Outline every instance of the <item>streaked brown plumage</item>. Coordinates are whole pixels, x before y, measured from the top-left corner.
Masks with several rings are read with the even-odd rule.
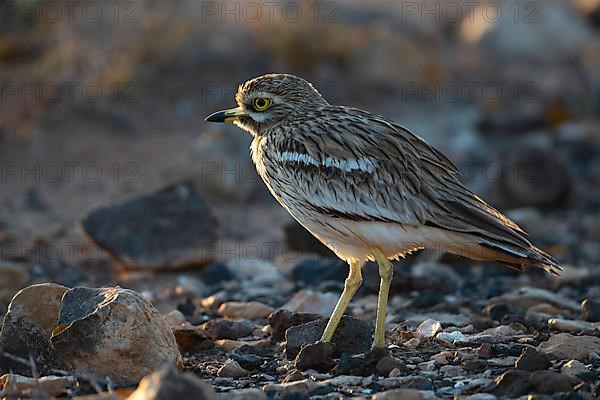
[[[251,151],[258,172],[276,199],[301,224],[351,266],[351,273],[338,307],[343,309],[360,283],[360,267],[368,260],[377,260],[382,274],[383,305],[387,303],[386,278],[392,279],[388,259],[395,259],[422,248],[434,248],[478,260],[496,261],[518,269],[528,266],[538,267],[556,275],[561,269],[557,261],[531,243],[522,229],[474,194],[458,180],[458,169],[443,154],[403,127],[383,117],[353,108],[329,104],[308,82],[292,75],[268,74],[251,80],[240,86],[236,98],[239,108],[210,115],[209,121],[230,121],[254,135]],[[375,346],[382,345],[383,332],[376,330]],[[337,325],[336,319],[337,308],[329,324]],[[379,313],[385,314],[385,310],[378,310],[378,328],[381,323]]]

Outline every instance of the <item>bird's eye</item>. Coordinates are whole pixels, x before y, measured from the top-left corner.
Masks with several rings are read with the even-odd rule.
[[[258,111],[264,111],[270,107],[272,103],[272,100],[268,98],[255,98],[253,102],[254,108]]]

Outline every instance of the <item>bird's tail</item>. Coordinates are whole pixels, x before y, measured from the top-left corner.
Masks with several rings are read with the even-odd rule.
[[[555,258],[549,254],[534,245],[524,246],[520,244],[508,243],[490,240],[480,242],[481,247],[492,253],[487,255],[493,257],[495,261],[516,269],[522,271],[527,267],[534,267],[542,269],[557,277],[563,269]]]

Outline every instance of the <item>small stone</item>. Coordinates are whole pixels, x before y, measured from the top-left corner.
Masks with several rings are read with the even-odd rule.
[[[319,314],[325,317],[329,317],[333,311],[335,306],[337,303],[339,295],[331,293],[322,293],[314,291],[310,289],[303,289],[297,293],[284,305],[280,308],[295,312]]]
[[[526,347],[515,363],[515,368],[520,370],[531,371],[545,370],[550,367],[550,363],[547,355],[534,349],[530,347]]]
[[[418,364],[418,368],[423,371],[434,371],[436,368],[436,362],[433,360],[429,360],[431,361],[423,362],[422,362]]]
[[[127,399],[130,400],[151,400],[174,399],[214,400],[216,396],[215,392],[211,385],[190,372],[180,373],[171,365],[165,365],[158,370],[148,375],[141,380],[137,388]]]
[[[435,336],[437,340],[448,343],[452,343],[463,341],[467,338],[465,336],[462,332],[458,331],[454,331],[452,332],[440,332]]]
[[[548,326],[553,329],[558,331],[572,333],[578,333],[591,334],[600,333],[596,325],[586,321],[576,320],[570,320],[558,318],[552,318],[548,320]]]
[[[600,322],[600,301],[589,299],[585,299],[581,304],[581,310],[582,318],[587,321],[594,322]]]
[[[477,352],[478,356],[482,358],[486,359],[490,358],[494,356],[494,351],[493,346],[489,343],[482,343],[479,348]]]
[[[149,195],[118,204],[96,209],[84,218],[81,223],[84,230],[100,247],[106,250],[123,265],[131,268],[152,269],[175,268],[206,265],[212,261],[214,252],[208,250],[215,245],[217,237],[217,221],[206,203],[195,190],[191,182],[179,182]]]
[[[177,310],[174,310],[164,315],[163,314],[163,319],[168,326],[171,327],[175,327],[180,326],[186,323],[187,321],[184,315],[181,311]]]
[[[426,338],[434,337],[442,328],[441,322],[431,319],[425,319],[417,328],[416,333],[420,336]]]
[[[305,395],[310,393],[323,386],[323,385],[318,383],[311,379],[306,379],[287,383],[277,384],[268,384],[262,387],[263,391],[268,392],[274,391],[279,397],[286,396],[290,396],[294,394]]]
[[[77,287],[67,291],[63,296],[57,327],[53,330],[50,341],[56,352],[71,370],[96,376],[109,377],[116,385],[128,385],[136,383],[167,361],[179,366],[183,363],[174,335],[153,305],[137,292],[119,287],[98,289],[81,287]]]
[[[254,301],[250,302],[225,302],[219,307],[218,312],[225,317],[230,318],[238,318],[249,319],[266,318],[273,312],[273,308],[263,303]]]
[[[235,390],[223,393],[218,393],[216,399],[219,400],[268,400],[267,394],[262,390],[254,388],[248,389]]]
[[[538,371],[533,373],[532,373],[529,379],[536,392],[542,394],[551,394],[563,392],[572,392],[574,380],[573,382],[570,377],[553,371]]]
[[[217,372],[217,376],[222,377],[226,377],[237,378],[249,375],[248,371],[241,367],[237,361],[231,359],[227,359],[226,361]]]
[[[214,340],[223,339],[236,339],[251,336],[256,327],[254,324],[246,320],[238,320],[214,319],[202,324],[200,329],[209,337]]]
[[[401,361],[391,356],[383,356],[377,363],[375,367],[375,371],[377,375],[388,376],[393,369],[399,369],[403,367]]]
[[[268,319],[271,327],[271,333],[274,340],[281,341],[285,339],[285,333],[287,329],[293,326],[301,325],[321,318],[321,316],[317,314],[303,313],[296,313],[288,310],[280,309],[271,314]]]
[[[464,375],[464,371],[461,367],[457,366],[449,365],[445,365],[440,368],[440,373],[441,373],[446,376],[451,377],[456,377]]]
[[[234,360],[238,362],[244,369],[249,370],[254,370],[260,367],[268,359],[258,354],[266,355],[266,352],[260,350],[248,345],[244,345],[236,349],[231,353],[230,357]]]
[[[0,392],[9,393],[17,393],[23,397],[44,398],[48,396],[57,397],[66,394],[67,390],[76,385],[76,378],[69,376],[55,376],[51,375],[42,377],[38,379],[14,374],[7,374],[0,377]]]
[[[529,393],[532,387],[531,383],[529,382],[530,372],[518,370],[509,370],[498,377],[482,391],[494,394],[495,396],[502,397],[515,398]]]
[[[282,383],[286,383],[298,381],[306,379],[306,378],[302,372],[297,369],[294,369],[283,379]]]
[[[5,316],[0,334],[0,349],[9,354],[25,359],[32,357],[40,374],[45,375],[49,373],[54,369],[65,369],[65,365],[60,359],[55,350],[48,341],[57,322],[61,303],[61,298],[68,288],[56,284],[46,283],[26,287],[15,294],[9,306],[8,312]],[[0,371],[11,371],[17,374],[31,374],[30,367],[3,356],[0,351]]]
[[[212,348],[214,345],[213,341],[206,336],[202,330],[197,327],[177,327],[172,328],[179,350],[184,353],[187,352],[196,352]]]
[[[425,400],[432,397],[429,393],[424,394],[422,391],[415,389],[395,389],[375,394],[372,398],[372,400]]]
[[[570,359],[585,360],[589,359],[591,354],[600,354],[600,338],[592,336],[575,336],[568,333],[560,333],[549,338],[546,342],[542,342],[536,349],[550,356],[566,359]]]
[[[578,360],[570,360],[561,367],[561,373],[568,376],[575,378],[584,379],[580,377],[587,375],[591,370]]]
[[[309,369],[314,369],[318,371],[325,372],[329,371],[334,365],[332,357],[335,349],[334,343],[317,342],[316,343],[303,345],[295,359],[295,366],[298,370],[303,371]]]
[[[372,326],[367,322],[345,315],[342,318],[334,334],[331,342],[335,345],[335,355],[338,356],[343,353],[356,354],[363,353],[369,350],[371,346],[373,330]],[[324,318],[289,328],[286,332],[286,355],[288,359],[294,359],[301,346],[309,343],[313,343],[320,339],[328,320]]]

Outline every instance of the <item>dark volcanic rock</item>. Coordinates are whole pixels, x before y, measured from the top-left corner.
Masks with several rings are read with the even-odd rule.
[[[301,281],[309,285],[316,285],[321,283],[324,281],[336,281],[343,282],[348,275],[349,271],[348,265],[340,259],[335,258],[328,260],[323,259],[315,260],[304,260],[293,268],[292,275],[295,281]]]
[[[332,341],[335,345],[335,355],[338,356],[344,353],[355,354],[363,353],[369,350],[371,345],[373,330],[372,326],[366,322],[350,316],[343,316],[333,336]],[[321,336],[327,323],[327,319],[323,318],[305,324],[289,328],[286,332],[286,355],[288,359],[293,359],[303,345],[316,342]]]
[[[495,379],[495,381],[485,388],[483,391],[491,393],[499,397],[515,398],[529,393],[532,388],[532,385],[529,380],[531,372],[516,370],[509,370],[504,373]]]
[[[582,316],[584,320],[592,322],[596,322],[600,321],[600,301],[589,299],[585,299],[581,304],[581,308]]]
[[[45,283],[47,284],[32,285],[18,292],[11,301],[8,312],[5,316],[0,334],[0,375],[10,372],[25,375],[31,374],[31,367],[2,356],[2,351],[24,359],[33,358],[39,373],[43,375],[48,373],[53,369],[65,369],[64,365],[48,341],[57,322],[61,303],[61,298],[68,288],[57,284]]]
[[[335,364],[332,357],[335,350],[334,343],[317,342],[302,346],[295,360],[295,366],[298,370],[303,371],[309,369],[314,369],[323,372],[329,371]]]
[[[165,188],[147,196],[116,205],[107,206],[93,211],[82,220],[82,226],[89,236],[101,247],[106,250],[125,266],[133,268],[157,269],[204,265],[212,261],[214,244],[217,238],[216,229],[216,220],[207,205],[194,189],[190,182],[182,182]]]
[[[520,370],[531,371],[545,370],[549,368],[550,364],[549,360],[546,354],[542,353],[538,351],[533,348],[527,347],[523,351],[515,363],[515,367]]]
[[[206,322],[200,326],[201,328],[207,336],[214,340],[223,339],[238,339],[244,337],[250,336],[256,327],[254,324],[247,320],[237,320],[215,319]]]
[[[573,389],[574,383],[573,379],[563,374],[551,371],[538,371],[533,373],[532,373],[529,379],[536,393],[545,394],[552,394],[562,392],[569,392]]]
[[[281,341],[285,339],[285,334],[287,329],[293,326],[301,325],[306,323],[312,321],[322,318],[321,315],[309,313],[298,313],[283,309],[281,309],[272,313],[268,318],[271,328],[272,338],[276,340]]]
[[[344,353],[338,363],[335,369],[336,374],[345,375],[349,375],[368,376],[374,374],[380,361],[385,358],[390,358],[389,351],[385,348],[375,348],[361,354],[356,355],[352,355],[348,353]]]

